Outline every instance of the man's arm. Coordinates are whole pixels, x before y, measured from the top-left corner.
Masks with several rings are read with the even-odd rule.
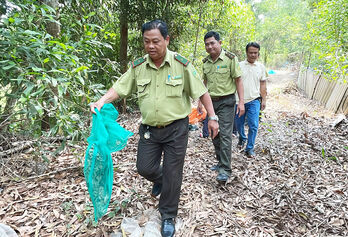
[[[200,98],[199,104],[201,102],[204,106],[207,111],[207,115],[208,117],[212,117],[216,116],[215,113],[211,99],[211,98],[208,92],[205,92]],[[209,120],[208,123],[208,127],[209,135],[213,136],[211,137],[214,138],[218,134],[218,130],[219,126],[218,121],[214,120]]]
[[[95,108],[97,108],[99,112],[100,110],[103,106],[105,103],[109,103],[119,98],[119,96],[115,89],[111,87],[107,92],[107,93],[100,98],[97,102],[93,103],[90,105],[90,109],[92,113],[95,113]]]
[[[245,113],[244,100],[244,91],[243,82],[241,78],[242,77],[237,77],[239,78],[235,78],[235,81],[238,95],[239,99],[239,104],[238,102],[236,114],[238,114],[239,117],[243,115]]]
[[[197,111],[200,115],[203,111],[202,110],[202,103],[200,99],[198,102],[197,109]],[[204,78],[203,82],[206,87],[207,82],[206,78],[205,80]]]
[[[266,80],[262,81],[260,81],[260,93],[262,98],[261,105],[261,110],[264,110],[266,107],[266,99],[267,93]]]

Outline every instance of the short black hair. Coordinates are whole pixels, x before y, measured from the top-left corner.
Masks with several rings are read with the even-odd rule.
[[[204,37],[204,41],[209,38],[213,37],[218,41],[220,41],[220,37],[219,33],[218,33],[214,31],[210,31],[206,33]]]
[[[259,48],[258,49],[260,52],[260,45],[258,43],[254,42],[251,42],[247,44],[246,47],[246,52],[248,52],[248,48],[251,47]]]
[[[168,29],[167,25],[164,21],[157,19],[155,20],[154,20],[147,22],[142,25],[142,35],[144,35],[144,32],[147,31],[154,29],[158,29],[165,40],[168,35]]]

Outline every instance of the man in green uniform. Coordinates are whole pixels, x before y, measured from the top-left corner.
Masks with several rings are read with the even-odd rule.
[[[191,111],[190,98],[199,98],[206,108],[208,114],[212,119],[216,118],[209,93],[200,78],[197,72],[189,61],[181,56],[167,49],[169,42],[167,26],[165,22],[158,20],[145,23],[142,27],[143,41],[147,55],[134,61],[129,69],[97,102],[90,105],[90,109],[93,113],[96,107],[99,110],[106,103],[112,102],[120,97],[126,97],[136,92],[142,117],[142,123],[139,129],[139,138],[137,157],[137,172],[154,183],[152,191],[153,197],[161,194],[159,202],[159,209],[162,219],[161,236],[173,236],[175,231],[174,220],[177,214],[182,180],[183,165],[188,141],[188,115]],[[215,120],[211,120],[208,126],[214,138],[218,132],[218,124]],[[160,160],[164,153],[162,165]]]
[[[241,70],[239,66],[238,59],[235,55],[222,49],[220,37],[218,33],[210,30],[205,36],[204,39],[206,51],[209,55],[203,60],[203,76],[204,84],[207,85],[209,93],[213,102],[213,106],[218,118],[220,132],[213,140],[217,161],[218,159],[218,164],[210,168],[214,170],[218,171],[217,181],[226,182],[231,174],[231,154],[232,134],[234,118],[234,109],[236,101],[235,96],[236,90],[240,99],[237,108],[237,112],[240,116],[244,114],[244,107],[243,84],[241,78]],[[198,106],[198,111],[202,109],[202,105],[199,101]]]

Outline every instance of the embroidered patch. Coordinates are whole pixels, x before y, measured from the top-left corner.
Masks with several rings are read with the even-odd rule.
[[[189,64],[189,60],[185,58],[178,54],[176,54],[175,57],[176,60],[185,66],[187,66]]]
[[[147,61],[143,58],[140,58],[136,59],[136,60],[132,62],[132,67],[134,68],[140,65],[144,62]]]

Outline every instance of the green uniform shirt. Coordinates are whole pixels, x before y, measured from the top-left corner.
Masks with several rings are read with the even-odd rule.
[[[222,49],[220,54],[214,63],[210,56],[210,55],[203,60],[204,64],[203,65],[203,80],[207,81],[207,86],[209,93],[212,97],[225,96],[225,95],[234,94],[236,91],[235,77],[236,78],[240,77],[242,73],[238,62],[238,58],[233,54],[226,51]]]
[[[191,103],[190,98],[197,99],[208,91],[201,80],[199,75],[190,62],[180,56],[176,57],[177,54],[167,49],[165,58],[161,66],[157,68],[148,55],[135,61],[126,73],[122,75],[120,79],[114,83],[113,87],[120,97],[126,97],[136,92],[137,94],[139,106],[142,116],[142,123],[152,126],[165,126],[176,120],[184,118],[191,112]]]

